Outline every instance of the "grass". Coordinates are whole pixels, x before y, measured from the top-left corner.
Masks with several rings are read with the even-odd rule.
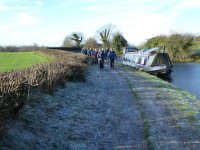
[[[51,61],[51,58],[39,52],[0,52],[0,72],[9,72],[15,70],[17,70],[25,68],[38,64],[45,63]]]
[[[181,116],[186,118],[192,123],[196,121],[195,119],[196,117],[199,113],[199,107],[196,106],[196,103],[200,101],[195,97],[195,96],[188,92],[179,88],[174,85],[160,79],[156,77],[143,72],[139,72],[139,74],[146,78],[147,78],[148,81],[152,83],[155,89],[156,90],[161,93],[166,93],[166,94],[168,98],[168,103],[172,105],[179,112]],[[161,100],[160,102],[162,102]]]
[[[144,139],[146,143],[149,150],[153,150],[155,149],[154,144],[151,140],[150,137],[151,137],[150,130],[150,125],[149,120],[145,113],[143,109],[143,105],[139,96],[137,92],[134,90],[135,86],[126,78],[126,80],[129,86],[130,87],[133,94],[136,100],[136,102],[137,106],[140,111],[141,116],[144,129],[143,134],[144,132]]]

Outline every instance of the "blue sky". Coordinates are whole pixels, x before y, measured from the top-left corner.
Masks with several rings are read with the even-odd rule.
[[[147,39],[160,34],[169,34],[173,32],[188,32],[196,35],[200,35],[200,22],[198,19],[200,15],[200,0],[121,0],[0,0],[0,45],[6,46],[7,45],[31,45],[35,43],[41,46],[43,45],[48,46],[59,46],[62,44],[64,37],[74,32],[82,32],[85,36],[87,38],[95,36],[97,30],[101,27],[107,24],[112,24],[116,25],[116,30],[120,31],[128,41],[131,44],[137,45],[143,42]]]

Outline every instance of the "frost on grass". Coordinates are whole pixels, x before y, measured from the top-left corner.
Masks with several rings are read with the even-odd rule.
[[[122,72],[123,77],[127,77],[126,78],[132,87],[133,92],[137,95],[141,111],[144,115],[149,124],[149,135],[148,139],[153,143],[155,149],[200,149],[200,143],[198,142],[200,138],[199,122],[200,118],[199,113],[198,100],[191,94],[185,91],[180,89],[175,86],[160,79],[156,77],[143,72],[139,72],[133,69],[129,69],[125,68],[126,71]]]

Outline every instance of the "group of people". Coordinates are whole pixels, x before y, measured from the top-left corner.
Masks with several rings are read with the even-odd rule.
[[[91,65],[96,64],[98,65],[99,64],[100,69],[103,69],[104,67],[104,63],[105,63],[109,64],[110,62],[110,68],[114,68],[114,60],[117,59],[117,56],[115,52],[111,47],[111,49],[107,49],[101,48],[102,49],[93,48],[95,49],[91,48],[83,48],[81,52],[86,55],[90,58]]]

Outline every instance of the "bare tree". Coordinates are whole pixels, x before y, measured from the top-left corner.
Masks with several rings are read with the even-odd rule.
[[[115,28],[116,27],[112,24],[109,24],[105,25],[97,30],[97,36],[102,43],[103,43],[103,47],[106,47],[104,48],[109,47],[110,47],[111,39],[113,32]]]
[[[74,41],[72,41],[70,36],[66,36],[63,42],[62,46],[67,47],[74,47],[75,45]]]
[[[90,48],[94,48],[98,47],[98,43],[97,43],[96,39],[95,39],[91,37],[87,39],[84,45],[84,47]]]

